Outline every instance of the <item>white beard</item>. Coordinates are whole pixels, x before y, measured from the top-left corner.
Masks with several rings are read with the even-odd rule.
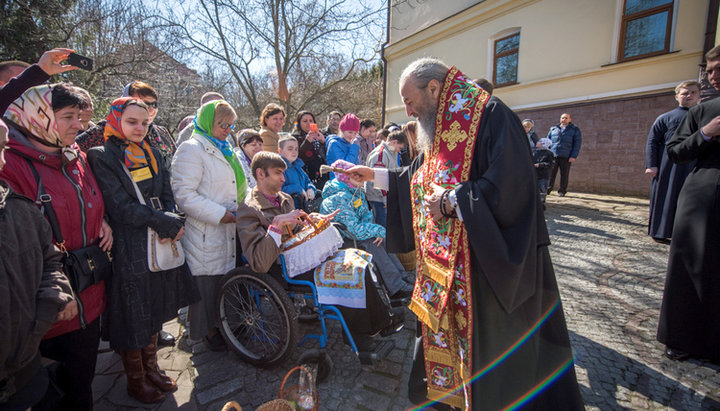
[[[436,110],[425,118],[418,118],[417,141],[416,145],[417,145],[418,152],[424,152],[427,150],[431,149],[433,142],[434,142],[436,121]]]

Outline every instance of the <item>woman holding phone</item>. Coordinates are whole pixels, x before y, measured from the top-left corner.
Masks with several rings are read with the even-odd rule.
[[[308,111],[300,111],[297,115],[292,134],[298,141],[299,147],[299,157],[305,164],[304,169],[317,189],[321,192],[325,183],[328,179],[328,175],[320,175],[320,166],[326,164],[325,155],[325,136],[320,132],[316,123],[314,115]]]

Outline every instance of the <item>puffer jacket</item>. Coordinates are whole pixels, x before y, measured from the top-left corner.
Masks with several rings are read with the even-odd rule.
[[[355,164],[359,164],[358,160],[359,156],[360,147],[356,144],[349,143],[343,138],[337,135],[329,136],[326,141],[327,153],[326,157],[328,165],[332,165],[336,160],[341,159]]]
[[[224,224],[220,223],[227,209],[235,213],[238,207],[238,197],[234,171],[221,152],[212,142],[198,134],[194,135],[179,147],[172,161],[172,188],[178,208],[187,215],[184,235],[181,240],[186,254],[186,260],[194,276],[207,275],[223,275],[235,267],[236,241],[235,224]]]
[[[28,365],[35,356],[41,340],[55,321],[57,315],[73,298],[69,282],[62,271],[61,254],[53,244],[50,226],[38,209],[30,199],[13,192],[5,181],[0,180],[0,262],[0,353],[0,381]]]
[[[104,202],[94,174],[88,164],[85,154],[77,149],[78,157],[68,163],[59,155],[47,154],[35,148],[20,130],[9,123],[10,133],[9,149],[6,153],[7,164],[0,172],[0,178],[5,179],[16,192],[34,200],[38,197],[38,186],[28,160],[32,162],[40,176],[46,193],[52,197],[52,206],[56,214],[61,234],[68,250],[75,250],[99,243],[99,235],[105,212]],[[85,320],[88,324],[98,318],[105,308],[106,300],[104,282],[101,281],[81,292],[79,296],[84,308]],[[44,338],[48,339],[80,328],[79,320],[74,319],[57,322]]]
[[[287,166],[287,167],[284,173],[285,181],[282,187],[282,191],[291,195],[296,194],[300,194],[310,188],[316,192],[318,191],[311,181],[309,177],[303,169],[304,163],[301,159],[297,158],[294,162],[290,163],[287,159],[283,158]]]
[[[581,147],[582,139],[580,129],[572,123],[568,123],[564,130],[559,125],[552,126],[547,136],[552,142],[550,149],[557,158],[577,158]]]
[[[320,212],[324,214],[329,214],[339,209],[341,211],[335,216],[334,220],[345,225],[350,236],[355,239],[360,241],[372,238],[385,237],[386,232],[384,227],[378,224],[373,223],[373,216],[370,210],[362,187],[353,188],[347,184],[336,179],[332,179],[325,186],[323,190],[323,199]]]

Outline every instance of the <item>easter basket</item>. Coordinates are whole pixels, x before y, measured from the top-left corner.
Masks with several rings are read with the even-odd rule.
[[[286,269],[289,277],[294,277],[298,275],[309,271],[317,267],[334,254],[343,245],[343,240],[337,229],[333,227],[329,219],[322,219],[316,222],[308,217],[304,218],[308,225],[294,235],[290,232],[291,238],[281,244],[282,255],[285,259]]]

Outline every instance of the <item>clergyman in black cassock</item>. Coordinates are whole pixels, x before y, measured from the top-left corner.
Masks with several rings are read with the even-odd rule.
[[[651,181],[650,196],[650,209],[648,229],[648,233],[652,238],[660,241],[667,240],[671,238],[679,193],[686,178],[694,166],[694,160],[687,163],[677,164],[668,157],[666,149],[666,144],[674,134],[681,121],[685,118],[689,108],[697,104],[699,97],[699,84],[695,81],[685,81],[676,87],[676,99],[680,103],[678,107],[659,116],[653,124],[649,133],[646,146],[646,173],[655,173]]]
[[[502,409],[517,404],[525,404],[522,409],[545,410],[575,410],[584,409],[574,370],[572,353],[557,285],[548,250],[550,242],[538,193],[527,138],[516,114],[495,97],[490,97],[478,129],[469,180],[458,184],[455,190],[457,206],[467,231],[471,254],[472,317],[472,372],[475,377],[471,386],[472,408],[476,410]],[[410,166],[388,171],[387,234],[388,252],[407,252],[415,248],[412,220],[411,181],[414,174],[422,165],[427,154],[421,154]],[[426,378],[422,345],[416,349],[416,356],[409,383],[410,400],[417,404],[427,399]],[[408,115],[416,115],[421,123],[422,115],[410,107],[410,99],[403,95]],[[428,85],[417,84],[417,89],[424,90]],[[380,171],[374,178],[378,185]]]
[[[720,99],[714,99],[693,107],[666,146],[670,160],[680,163],[696,160],[696,165],[684,183],[678,202],[658,329],[658,340],[667,346],[666,354],[671,358],[680,359],[687,355],[720,363],[720,141]],[[720,90],[720,45],[706,54],[708,72],[710,81],[716,89]]]

